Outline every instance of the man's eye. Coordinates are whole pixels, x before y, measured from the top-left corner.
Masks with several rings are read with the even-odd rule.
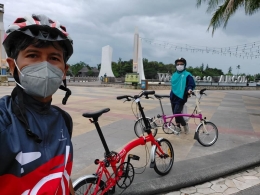
[[[27,57],[32,58],[36,58],[38,56],[35,54],[30,54],[28,55],[27,56]]]
[[[55,57],[51,57],[51,60],[58,61],[60,61],[60,59]]]

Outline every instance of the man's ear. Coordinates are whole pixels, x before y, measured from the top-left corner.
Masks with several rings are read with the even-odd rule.
[[[13,76],[15,68],[15,63],[13,58],[8,57],[6,60],[6,62],[7,62],[9,66],[10,72]]]

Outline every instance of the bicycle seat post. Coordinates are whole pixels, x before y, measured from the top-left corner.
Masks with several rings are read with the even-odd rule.
[[[102,143],[106,153],[106,155],[109,155],[110,153],[109,149],[106,142],[101,129],[98,122],[98,116],[96,119],[96,117],[94,118],[93,116],[93,119],[92,124],[93,122],[96,128]]]

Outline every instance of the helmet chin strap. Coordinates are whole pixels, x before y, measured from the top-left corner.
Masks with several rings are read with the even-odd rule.
[[[42,139],[36,134],[32,132],[29,126],[26,116],[25,108],[23,100],[23,89],[19,83],[20,83],[18,74],[17,69],[18,68],[15,68],[14,73],[14,78],[16,81],[17,85],[13,90],[11,94],[12,105],[12,109],[16,116],[19,120],[25,127],[26,133],[29,137],[33,138],[35,142],[40,143],[42,142]],[[17,102],[15,98],[16,96],[18,97],[17,100]]]
[[[63,81],[63,84],[65,85],[60,85],[59,89],[64,90],[62,91],[66,91],[65,97],[63,98],[62,102],[63,106],[64,104],[65,106],[68,99],[71,94],[71,91],[68,87],[67,89],[66,79],[66,77]]]

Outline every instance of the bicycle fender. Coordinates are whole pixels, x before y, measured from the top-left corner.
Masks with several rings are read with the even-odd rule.
[[[150,152],[151,156],[150,160],[151,158],[150,164],[150,168],[154,168],[155,162],[154,164],[155,160],[155,156],[154,156],[156,148],[156,145],[153,145],[151,148],[151,154]],[[165,138],[159,138],[158,137],[157,142],[159,142],[163,139]]]
[[[198,130],[200,126],[202,123],[200,123],[197,127],[195,131],[194,138],[196,140],[198,140]]]
[[[79,183],[83,180],[90,178],[97,179],[99,178],[95,175],[86,175],[84,176],[79,178],[73,182],[73,188]]]
[[[194,136],[194,139],[197,140],[198,140],[198,130],[201,125],[203,125],[202,122],[197,126]],[[203,121],[206,123],[207,123],[207,121]]]

